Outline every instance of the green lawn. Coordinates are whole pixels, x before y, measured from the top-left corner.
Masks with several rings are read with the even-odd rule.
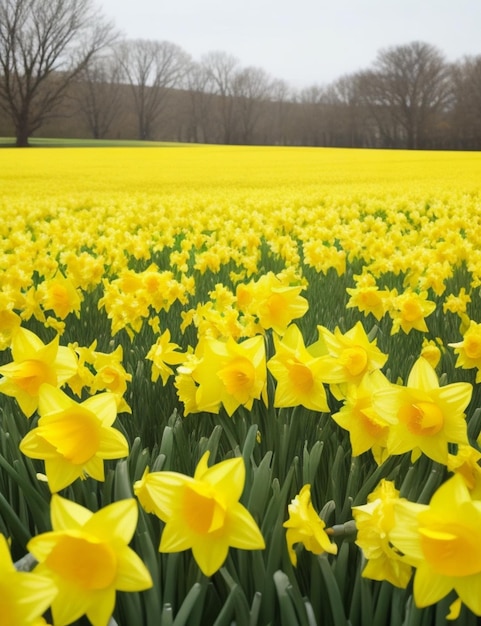
[[[131,140],[121,140],[103,139],[99,140],[91,139],[48,138],[30,138],[30,143],[32,147],[118,147],[126,146],[124,147],[172,147],[186,145],[178,142],[162,142]],[[15,138],[11,137],[0,137],[0,148],[5,147],[15,147]]]

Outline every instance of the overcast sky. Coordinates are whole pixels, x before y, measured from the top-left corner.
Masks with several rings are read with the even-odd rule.
[[[197,61],[203,54],[217,49],[236,56],[243,67],[252,65],[263,68],[274,78],[283,79],[296,88],[318,84],[328,84],[341,76],[370,66],[381,48],[408,43],[417,40],[433,44],[444,53],[448,61],[458,60],[464,56],[481,54],[481,0],[168,0],[96,0],[106,16],[112,18],[125,37],[164,40],[178,44]]]

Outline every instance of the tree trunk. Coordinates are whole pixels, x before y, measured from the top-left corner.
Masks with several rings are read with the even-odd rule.
[[[16,127],[16,147],[29,147],[29,131],[28,126],[25,122],[25,124],[21,124]]]

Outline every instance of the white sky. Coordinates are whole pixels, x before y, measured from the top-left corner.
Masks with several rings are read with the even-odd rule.
[[[263,68],[274,78],[284,79],[294,88],[326,84],[342,76],[370,66],[381,48],[408,43],[417,40],[436,45],[449,61],[455,61],[466,55],[481,55],[481,0],[168,0],[96,0],[106,16],[112,19],[125,37],[164,40],[178,44],[197,61],[203,54],[217,49],[236,56],[243,67],[252,65]]]

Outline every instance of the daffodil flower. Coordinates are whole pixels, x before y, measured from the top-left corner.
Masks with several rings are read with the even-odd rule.
[[[387,309],[387,299],[389,296],[389,292],[385,290],[379,290],[373,278],[372,282],[364,281],[359,281],[355,288],[346,288],[346,292],[349,294],[350,298],[347,304],[347,308],[356,308],[366,316],[370,313],[380,322]]]
[[[350,385],[347,390],[345,401],[340,411],[332,415],[333,420],[340,426],[349,432],[351,447],[353,456],[357,456],[371,449],[376,462],[380,465],[385,459],[387,442],[390,424],[384,419],[382,414],[376,411],[373,406],[373,398],[375,392],[382,389],[391,388],[391,384],[379,369],[372,372],[367,373],[358,385]]]
[[[282,335],[293,320],[302,317],[307,311],[309,306],[307,300],[299,294],[305,289],[302,285],[286,285],[272,272],[267,272],[258,281],[239,285],[236,290],[237,304],[240,310],[246,313],[252,313],[258,317],[260,325],[264,330],[272,328],[277,333]]]
[[[288,506],[289,518],[283,525],[287,529],[286,534],[286,539],[289,557],[293,565],[297,566],[297,555],[294,549],[294,545],[300,543],[309,551],[317,555],[324,553],[337,554],[337,545],[331,542],[328,535],[325,530],[325,523],[316,512],[312,504],[311,498],[310,485],[306,484]]]
[[[41,416],[36,427],[27,434],[20,443],[21,452],[31,458],[45,460],[45,469],[50,490],[56,492],[69,485],[77,479],[90,476],[99,481],[104,481],[103,459],[115,459],[128,456],[128,443],[124,436],[112,426],[117,414],[116,395],[106,392],[91,397],[79,404],[57,388],[45,384],[40,388],[39,403],[39,412]]]
[[[71,348],[60,346],[58,336],[46,345],[33,332],[21,327],[14,333],[11,346],[13,362],[0,367],[0,373],[3,377],[0,381],[0,392],[15,398],[24,414],[29,417],[34,413],[38,406],[39,390],[42,384],[47,383],[58,388],[77,373],[77,364],[75,355]]]
[[[348,385],[358,385],[366,374],[383,367],[388,357],[377,346],[376,340],[370,341],[360,320],[353,327],[343,334],[337,326],[333,333],[323,326],[318,326],[319,339],[316,343],[309,346],[309,351],[317,356],[322,356],[325,372],[324,381],[328,383],[333,394],[339,400],[345,398]]]
[[[420,357],[413,366],[409,374],[406,386],[394,385],[376,391],[373,396],[373,408],[389,425],[389,433],[386,446],[389,454],[402,454],[411,450],[415,455],[421,452],[433,460],[443,464],[448,462],[448,443],[468,444],[466,419],[464,411],[471,400],[472,386],[468,383],[461,382],[440,386],[438,378],[433,368],[426,359]]]
[[[147,359],[152,361],[152,373],[151,378],[153,382],[156,382],[160,375],[162,383],[165,387],[170,376],[174,374],[173,369],[169,366],[182,364],[186,357],[185,353],[179,351],[179,346],[175,343],[171,342],[171,335],[169,329],[166,329],[163,334],[158,337],[155,344],[152,345],[146,356]]]
[[[198,344],[194,358],[187,355],[186,363],[179,367],[177,385],[182,398],[185,394],[189,398],[194,394],[195,398],[186,402],[197,411],[219,412],[222,404],[230,417],[241,404],[250,410],[255,399],[263,398],[267,403],[265,349],[264,338],[259,335],[238,343],[230,337],[225,341],[206,337]],[[185,378],[190,375],[194,384],[186,382]]]
[[[356,544],[360,547],[367,562],[362,572],[363,577],[381,581],[386,580],[397,587],[406,588],[412,574],[412,568],[410,564],[402,560],[401,553],[394,548],[391,541],[391,532],[394,526],[395,520],[394,514],[399,502],[404,500],[399,497],[399,491],[395,489],[393,482],[383,479],[378,486],[368,497],[368,504],[352,507],[353,516],[356,523],[357,531]]]
[[[150,473],[146,471],[142,479],[134,484],[134,492],[146,511],[155,513],[165,524],[158,551],[169,553],[192,549],[194,558],[202,572],[207,576],[213,575],[224,563],[230,547],[248,550],[264,549],[265,545],[262,535],[254,519],[245,507],[239,503],[245,480],[245,467],[242,457],[225,460],[210,467],[207,466],[209,455],[208,450],[200,460],[192,477],[175,472],[165,471]]]
[[[112,503],[94,513],[80,505],[54,494],[51,501],[51,518],[53,530],[34,537],[29,541],[27,548],[39,563],[33,571],[48,579],[59,590],[51,605],[55,626],[67,626],[85,614],[94,626],[107,626],[114,609],[117,590],[130,592],[148,589],[153,586],[151,576],[141,559],[128,545],[134,534],[138,517],[138,506],[133,498]]]
[[[55,314],[63,320],[72,312],[78,317],[80,317],[80,309],[83,298],[81,291],[77,289],[69,277],[66,278],[60,271],[51,279],[41,284],[40,291],[43,296],[43,306],[45,310],[53,310]]]
[[[56,584],[50,577],[30,572],[20,572],[16,570],[11,558],[6,539],[0,534],[0,619],[2,626],[36,626],[41,623],[41,616],[48,608],[58,592]]]
[[[329,411],[325,389],[323,384],[326,367],[321,357],[313,357],[305,346],[302,335],[298,327],[292,323],[287,329],[282,338],[274,336],[275,355],[268,361],[267,367],[277,380],[274,401],[274,407],[289,407],[301,405],[315,411]]]
[[[470,320],[469,326],[465,333],[461,342],[447,344],[455,349],[454,351],[457,356],[456,367],[460,367],[466,369],[477,368],[476,379],[477,383],[481,382],[481,324]]]
[[[396,334],[401,329],[407,334],[413,329],[427,333],[428,329],[425,318],[432,314],[436,308],[436,303],[427,299],[427,290],[420,293],[407,289],[407,290],[393,298],[389,312],[393,320],[391,334]]]
[[[413,587],[415,604],[422,608],[438,602],[454,590],[462,602],[476,615],[481,616],[481,502],[472,498],[461,474],[456,474],[437,489],[428,505],[417,504],[406,501],[396,508],[394,525],[389,536],[395,547],[403,553],[405,559],[416,568]]]
[[[0,350],[6,350],[11,344],[12,339],[14,335],[20,327],[21,323],[21,318],[12,310],[6,306],[5,308],[0,308]]]

